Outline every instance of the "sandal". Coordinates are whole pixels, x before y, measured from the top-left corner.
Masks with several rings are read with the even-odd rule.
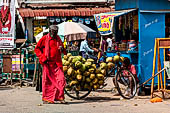
[[[44,101],[43,100],[43,104],[54,104],[54,102]]]
[[[64,100],[59,100],[54,102],[57,104],[67,104],[69,103]]]

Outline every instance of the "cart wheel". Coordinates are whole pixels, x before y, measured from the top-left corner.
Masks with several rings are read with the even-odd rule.
[[[84,98],[90,94],[91,90],[91,89],[77,88],[77,85],[72,85],[70,88],[69,83],[70,83],[69,78],[66,77],[66,81],[67,83],[65,89],[65,94],[69,96],[70,98],[77,99],[79,100]]]
[[[121,96],[126,99],[130,99],[134,97],[137,91],[137,86],[135,78],[133,74],[128,70],[123,69],[118,72],[117,73],[115,79],[115,84],[118,91]]]
[[[78,90],[80,91],[76,90],[76,86],[72,86],[71,88],[66,87],[65,90],[65,94],[67,95],[71,98],[79,100],[84,98],[90,94],[91,90],[85,89],[87,90]]]

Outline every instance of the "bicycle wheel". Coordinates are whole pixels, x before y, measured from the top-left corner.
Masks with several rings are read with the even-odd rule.
[[[118,91],[121,96],[126,99],[130,99],[134,97],[137,91],[136,79],[135,78],[133,74],[128,70],[123,69],[119,71],[118,71],[115,78],[115,84]]]
[[[88,89],[80,88],[79,86],[79,89],[77,85],[72,85],[70,88],[69,84],[69,80],[68,82],[66,78],[67,84],[65,88],[65,94],[71,98],[80,100],[81,99],[85,98],[86,97],[90,94],[91,90],[92,89]]]

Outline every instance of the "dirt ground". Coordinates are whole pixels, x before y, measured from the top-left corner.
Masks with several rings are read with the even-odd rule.
[[[139,96],[129,100],[122,99],[120,96],[113,96],[113,92],[110,90],[114,87],[112,87],[112,83],[108,81],[109,84],[104,88],[100,90],[96,91],[92,91],[88,97],[82,100],[76,100],[72,99],[66,95],[66,100],[68,103],[67,105],[59,104],[42,104],[41,98],[41,94],[37,91],[35,91],[35,87],[25,87],[19,88],[21,87],[15,87],[13,88],[4,86],[0,86],[0,113],[170,113],[169,109],[170,107],[170,99],[163,100],[163,102],[153,103],[150,102],[150,95],[146,96]]]

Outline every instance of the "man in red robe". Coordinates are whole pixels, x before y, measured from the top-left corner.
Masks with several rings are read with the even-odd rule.
[[[64,88],[66,83],[63,71],[62,61],[61,57],[61,53],[62,51],[65,55],[66,54],[66,50],[65,50],[62,42],[59,36],[57,35],[58,31],[58,26],[53,25],[49,27],[49,33],[41,38],[37,44],[35,48],[35,52],[37,56],[38,58],[39,56],[39,61],[42,65],[43,67],[42,86],[42,93],[43,91],[42,98],[44,104],[59,102],[60,103],[65,103],[64,98]]]
[[[5,5],[7,4],[4,4],[1,9],[0,12],[0,33],[5,34],[9,33],[11,28],[11,18],[10,7],[9,6],[11,5],[7,6]],[[10,4],[10,1],[9,2]]]

